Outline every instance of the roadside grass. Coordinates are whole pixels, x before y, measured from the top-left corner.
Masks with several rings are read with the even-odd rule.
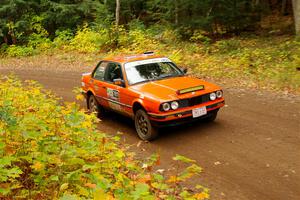
[[[168,29],[158,34],[153,31],[149,33],[149,30],[134,30],[126,31],[122,29],[119,30],[118,38],[109,38],[109,33],[104,31],[97,33],[85,27],[77,32],[74,38],[66,40],[60,39],[54,39],[53,44],[49,46],[49,41],[45,44],[41,43],[42,49],[35,48],[30,57],[28,55],[28,47],[24,47],[24,54],[15,55],[17,51],[10,50],[17,46],[8,47],[1,57],[0,67],[25,69],[30,67],[42,69],[45,68],[54,68],[58,70],[91,70],[94,65],[103,57],[121,54],[129,54],[140,53],[151,50],[158,54],[164,55],[169,57],[180,66],[188,67],[193,74],[202,78],[217,81],[229,87],[242,87],[269,90],[287,93],[291,93],[300,94],[300,73],[299,69],[300,63],[300,41],[289,35],[264,37],[252,36],[237,37],[216,41],[212,41],[201,33],[195,32],[189,41],[183,41],[176,32]],[[118,48],[114,46],[116,41],[118,41]],[[50,47],[45,50],[46,45]]]
[[[288,37],[272,37],[270,38],[255,38],[251,39],[247,38],[237,38],[226,41],[221,41],[221,44],[217,42],[211,49],[210,54],[199,55],[199,61],[193,68],[196,73],[201,75],[216,78],[223,83],[230,82],[235,86],[239,86],[272,90],[280,91],[283,92],[300,93],[300,73],[297,69],[300,65],[300,42]],[[230,45],[230,42],[238,43],[237,49],[232,48],[224,51],[222,46]]]

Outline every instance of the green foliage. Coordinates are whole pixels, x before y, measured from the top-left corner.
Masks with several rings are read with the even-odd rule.
[[[128,49],[142,52],[146,49],[153,49],[157,46],[157,42],[155,41],[145,33],[146,32],[140,29],[134,29],[136,30],[131,30],[119,36],[119,45],[123,47],[124,49]]]
[[[238,38],[227,40],[219,41],[209,48],[204,55],[197,55],[202,58],[199,59],[199,63],[195,65],[193,61],[189,63],[195,70],[195,72],[203,76],[213,77],[225,82],[230,81],[234,82],[238,86],[244,86],[258,88],[264,88],[296,92],[300,92],[300,74],[296,69],[299,64],[298,56],[300,52],[300,44],[295,40],[287,37],[255,38],[250,39],[248,38]]]
[[[159,156],[155,155],[145,160],[136,160],[133,153],[127,152],[127,146],[118,142],[119,138],[106,135],[97,131],[96,126],[97,118],[93,115],[88,115],[74,103],[68,103],[60,106],[58,99],[35,82],[29,80],[24,84],[15,78],[1,77],[0,82],[0,184],[0,198],[9,199],[17,198],[22,199],[153,199],[209,199],[209,191],[205,188],[196,186],[193,193],[182,186],[183,182],[192,176],[200,173],[201,169],[191,160],[179,155],[175,157],[176,162],[183,160],[188,167],[181,172],[173,173],[169,176],[154,170],[159,162]]]
[[[31,47],[38,50],[39,51],[44,51],[49,50],[52,46],[52,42],[48,38],[41,36],[43,35],[32,33],[29,37],[29,41],[27,46],[30,47]]]
[[[208,37],[204,35],[206,33],[200,30],[196,30],[196,32],[195,30],[192,36],[191,35],[190,41],[194,42],[201,43],[208,45],[211,41],[212,40]]]
[[[7,55],[13,57],[17,57],[28,56],[33,55],[35,51],[34,51],[33,47],[19,46],[18,46],[13,45],[9,46],[6,50]]]
[[[123,0],[121,4],[120,17],[120,22],[123,26],[134,30],[152,26],[158,24],[165,26],[169,26],[179,31],[182,38],[187,40],[192,37],[202,41],[199,34],[194,35],[194,31],[199,30],[204,31],[210,35],[218,36],[223,34],[238,35],[244,31],[252,31],[256,28],[257,22],[261,20],[262,13],[267,13],[266,9],[261,9],[268,4],[263,1],[237,0],[201,0],[167,0],[163,1],[157,0]],[[54,38],[57,30],[63,31],[70,30],[75,33],[77,29],[85,24],[94,27],[101,27],[108,30],[115,19],[115,1],[74,0],[25,0],[2,0],[0,4],[0,43],[15,44],[26,44],[29,36],[33,33],[41,34],[39,30],[44,29],[50,39]],[[278,1],[274,7],[279,7],[280,1]],[[272,6],[276,3],[272,2]]]
[[[30,29],[32,32],[30,36],[29,34],[28,41],[27,47],[31,47],[40,51],[45,51],[51,48],[52,43],[50,39],[48,37],[48,33],[44,28],[42,24],[44,18],[39,16],[33,16],[30,23]]]
[[[68,45],[70,44],[70,42],[73,38],[74,37],[72,31],[70,30],[65,30],[61,31],[57,30],[55,34],[56,37],[55,38],[53,41],[54,46],[57,48],[63,48]]]
[[[99,1],[87,0],[72,0],[68,1],[62,0],[55,1],[49,0],[2,0],[0,4],[0,43],[5,42],[9,44],[24,43],[32,33],[36,33],[42,35],[39,30],[43,29],[47,32],[47,36],[54,37],[56,30],[65,30],[72,29],[74,32],[78,26],[82,26],[87,21],[92,23],[102,15],[104,8]],[[109,18],[109,14],[107,12],[107,18]]]
[[[11,43],[16,44],[17,40],[20,40],[22,36],[25,32],[29,31],[30,18],[29,15],[34,13],[34,10],[37,9],[38,5],[37,1],[31,0],[26,1],[24,0],[3,0],[0,4],[0,39],[2,39],[6,38],[6,40],[10,40]]]
[[[7,51],[7,49],[9,46],[8,45],[4,43],[4,45],[3,43],[0,47],[0,53],[3,54]]]
[[[78,30],[74,38],[70,40],[70,44],[68,48],[68,49],[75,50],[81,52],[83,52],[90,53],[99,51],[101,47],[103,47],[109,39],[108,31],[104,29],[99,29],[98,31],[94,31],[86,26],[79,30]]]
[[[164,55],[170,57],[176,64],[190,67],[196,73],[206,77],[213,77],[225,82],[229,81],[240,86],[255,87],[298,92],[300,83],[299,72],[295,69],[299,64],[299,50],[300,45],[298,41],[290,37],[269,37],[259,38],[254,36],[245,38],[239,37],[228,39],[212,41],[202,31],[195,31],[189,42],[182,41],[179,33],[170,28],[158,26],[158,25],[146,28],[139,23],[141,22],[135,22],[132,26],[138,28],[127,30],[122,26],[116,27],[113,24],[109,29],[99,28],[95,30],[87,26],[78,30],[74,37],[70,31],[57,32],[57,36],[52,43],[44,37],[38,36],[30,41],[28,46],[17,46],[13,45],[9,46],[3,45],[2,49],[8,56],[17,57],[31,55],[51,49],[56,48],[75,51],[88,54],[103,53],[107,56],[109,55],[139,53],[149,50],[153,50],[158,54]],[[84,59],[90,60],[95,59],[88,56]]]
[[[228,52],[239,50],[240,46],[240,41],[236,39],[231,39],[227,40],[223,40],[217,41],[214,45],[214,50],[221,53],[230,53]]]

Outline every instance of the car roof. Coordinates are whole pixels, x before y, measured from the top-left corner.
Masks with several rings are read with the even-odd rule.
[[[162,58],[165,56],[156,55],[152,52],[146,52],[142,54],[124,55],[120,55],[107,57],[102,60],[116,62],[120,63],[124,63],[136,61],[149,59],[156,58]]]

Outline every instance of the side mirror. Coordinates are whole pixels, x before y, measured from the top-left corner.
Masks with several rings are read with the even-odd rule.
[[[188,71],[188,68],[184,67],[182,67],[181,70],[185,75]]]
[[[113,79],[113,83],[116,85],[123,87],[125,87],[125,83],[124,80],[123,80],[119,78],[117,79]]]

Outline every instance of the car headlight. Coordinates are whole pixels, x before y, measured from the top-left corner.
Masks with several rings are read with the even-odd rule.
[[[221,98],[223,95],[222,91],[217,91],[216,94],[217,98]]]
[[[214,93],[210,93],[210,100],[212,100],[212,101],[216,99],[216,93],[212,92]]]
[[[171,108],[174,110],[176,110],[179,106],[178,102],[177,101],[173,101],[171,104]]]
[[[170,104],[168,103],[164,103],[162,104],[162,108],[165,112],[166,111],[170,110]]]

